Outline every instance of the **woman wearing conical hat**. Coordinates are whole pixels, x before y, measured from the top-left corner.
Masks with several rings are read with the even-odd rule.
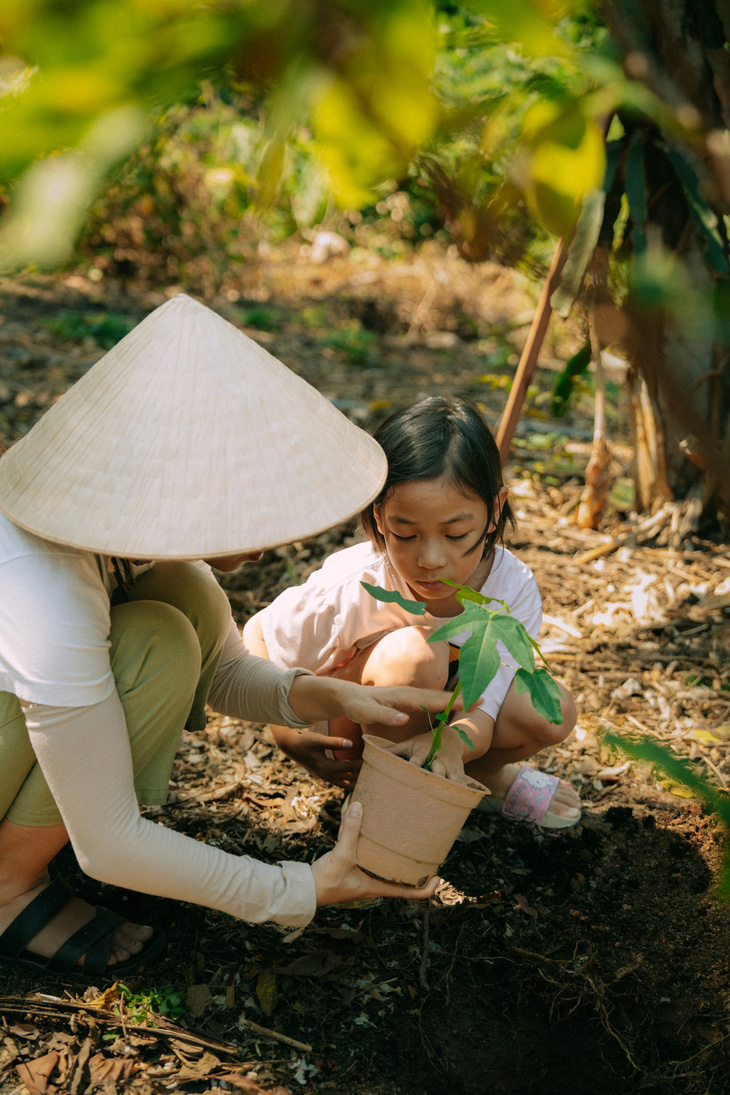
[[[354,866],[359,816],[346,812],[338,845],[315,863],[266,864],[225,852],[141,818],[137,803],[162,804],[181,729],[203,729],[206,701],[222,715],[300,727],[345,714],[357,723],[399,723],[421,704],[438,712],[448,699],[441,692],[369,688],[278,667],[247,654],[225,596],[204,560],[225,571],[268,548],[315,534],[357,513],[376,495],[386,472],[381,449],[300,378],[210,310],[181,294],[156,310],[92,368],[0,461],[0,960],[99,979],[124,977],[161,953],[165,934],[79,901],[60,878],[49,882],[48,863],[70,838],[81,868],[101,881],[156,895],[199,903],[250,921],[303,926],[320,905],[374,895],[426,896],[435,884],[418,891],[372,880]]]

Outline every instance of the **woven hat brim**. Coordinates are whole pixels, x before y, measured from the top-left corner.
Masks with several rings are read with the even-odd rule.
[[[379,446],[310,385],[210,309],[181,294],[154,311],[90,370],[0,461],[0,508],[17,524],[49,540],[100,553],[138,559],[192,559],[261,550],[317,534],[357,514],[378,494],[386,475],[386,459]]]

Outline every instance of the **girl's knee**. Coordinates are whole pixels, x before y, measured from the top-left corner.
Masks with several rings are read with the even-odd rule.
[[[429,643],[428,638],[434,632],[429,627],[415,625],[401,628],[387,634],[377,643],[368,659],[366,672],[363,676],[363,683],[412,685],[427,688],[444,688],[448,675],[448,644],[444,642]]]
[[[560,702],[562,719],[559,723],[551,723],[545,718],[535,714],[538,725],[538,731],[546,746],[559,744],[567,738],[574,728],[577,720],[577,710],[572,696],[562,685],[558,684],[561,694]]]
[[[535,750],[559,744],[568,737],[574,728],[577,720],[577,710],[571,694],[563,685],[557,682],[560,693],[561,719],[559,723],[552,723],[545,717],[536,711],[528,693],[517,693],[514,681],[496,719],[495,732],[499,737],[516,738],[520,739],[527,735],[535,743]]]

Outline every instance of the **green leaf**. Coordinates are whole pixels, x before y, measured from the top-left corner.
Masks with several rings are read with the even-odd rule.
[[[465,586],[448,579],[441,579],[442,583],[454,587],[457,591],[456,597],[458,602],[463,606],[467,601],[482,605],[490,603],[497,603],[501,605],[506,609],[506,602],[502,601],[498,599],[486,596],[474,590],[470,586]]]
[[[525,150],[529,155],[525,180],[522,186],[528,206],[541,224],[556,235],[566,236],[574,230],[582,204],[588,194],[600,188],[605,175],[605,142],[602,130],[585,111],[585,103],[577,99],[565,99],[561,102],[540,99],[529,108],[522,121],[522,133]]]
[[[563,318],[567,318],[580,291],[584,276],[592,259],[599,236],[603,220],[606,194],[604,189],[597,189],[588,193],[584,199],[575,229],[568,249],[565,263],[558,286],[551,296],[551,304],[555,312]]]
[[[614,732],[608,732],[603,735],[603,740],[609,745],[619,749],[633,759],[650,764],[667,774],[674,782],[688,789],[692,795],[703,801],[708,809],[717,815],[726,828],[730,826],[730,798],[697,773],[696,769],[688,759],[679,756],[671,750],[653,741],[630,739]],[[716,877],[717,895],[724,900],[730,900],[730,853],[726,849]]]
[[[455,729],[460,739],[467,745],[469,749],[473,750],[474,748],[473,744],[467,733],[464,730],[457,726],[452,727]]]
[[[470,631],[469,637],[462,644],[459,657],[459,676],[462,683],[465,708],[469,708],[479,699],[497,672],[501,661],[496,642],[501,641],[519,665],[527,665],[531,671],[534,667],[533,645],[522,623],[507,613],[494,611],[467,601],[462,615],[446,623],[430,636],[428,642],[434,642],[455,637]]]
[[[726,825],[730,825],[730,800],[705,779],[698,775],[692,764],[669,749],[649,740],[636,741],[608,731],[604,736],[604,740],[607,744],[617,748],[634,759],[651,764],[665,772],[672,780],[686,787],[695,795],[703,800],[713,812],[717,814]]]
[[[456,600],[464,607],[465,603],[469,602],[481,605],[489,603],[492,599],[485,596],[478,592],[473,590],[468,587],[457,586]],[[450,582],[447,584],[456,584]]]
[[[461,680],[465,709],[470,708],[481,696],[498,671],[501,663],[494,639],[488,635],[489,621],[485,620],[481,627],[474,627],[472,634],[462,645],[459,656],[459,676]]]
[[[523,668],[518,669],[515,679],[515,686],[518,693],[528,692],[533,706],[536,712],[552,724],[558,725],[563,721],[563,717],[560,703],[561,694],[556,682],[544,667],[538,667],[533,672],[529,672]]]
[[[565,13],[565,5],[560,4],[545,8],[545,5],[521,0],[471,0],[466,6],[466,10],[483,14],[490,23],[495,24],[499,38],[503,41],[517,43],[520,50],[528,55],[556,57],[565,52],[565,46],[555,33],[554,21]]]
[[[404,597],[397,591],[386,590],[380,587],[370,585],[364,581],[360,583],[366,591],[378,601],[397,604],[408,612],[418,615],[424,615],[427,610],[426,604],[422,602],[410,600]]]
[[[520,621],[511,616],[501,613],[493,613],[491,618],[489,631],[491,639],[500,639],[510,654],[520,666],[529,668],[530,672],[534,667],[534,657],[532,644],[524,626]]]
[[[485,610],[467,602],[464,606],[464,612],[459,616],[447,622],[437,629],[429,638],[430,643],[457,637],[478,627],[483,626],[482,617]]]
[[[573,391],[575,378],[584,374],[589,367],[592,355],[592,347],[589,339],[577,352],[568,359],[564,368],[557,378],[554,384],[551,401],[551,414],[555,417],[562,417],[567,411]]]

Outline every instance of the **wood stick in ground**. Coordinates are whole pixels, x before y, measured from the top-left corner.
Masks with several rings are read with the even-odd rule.
[[[537,363],[547,330],[552,311],[551,298],[564,263],[564,253],[562,241],[558,241],[553,257],[551,265],[530,330],[513,382],[509,397],[498,427],[497,440],[502,466],[506,464],[515,430],[521,415],[526,393]]]

